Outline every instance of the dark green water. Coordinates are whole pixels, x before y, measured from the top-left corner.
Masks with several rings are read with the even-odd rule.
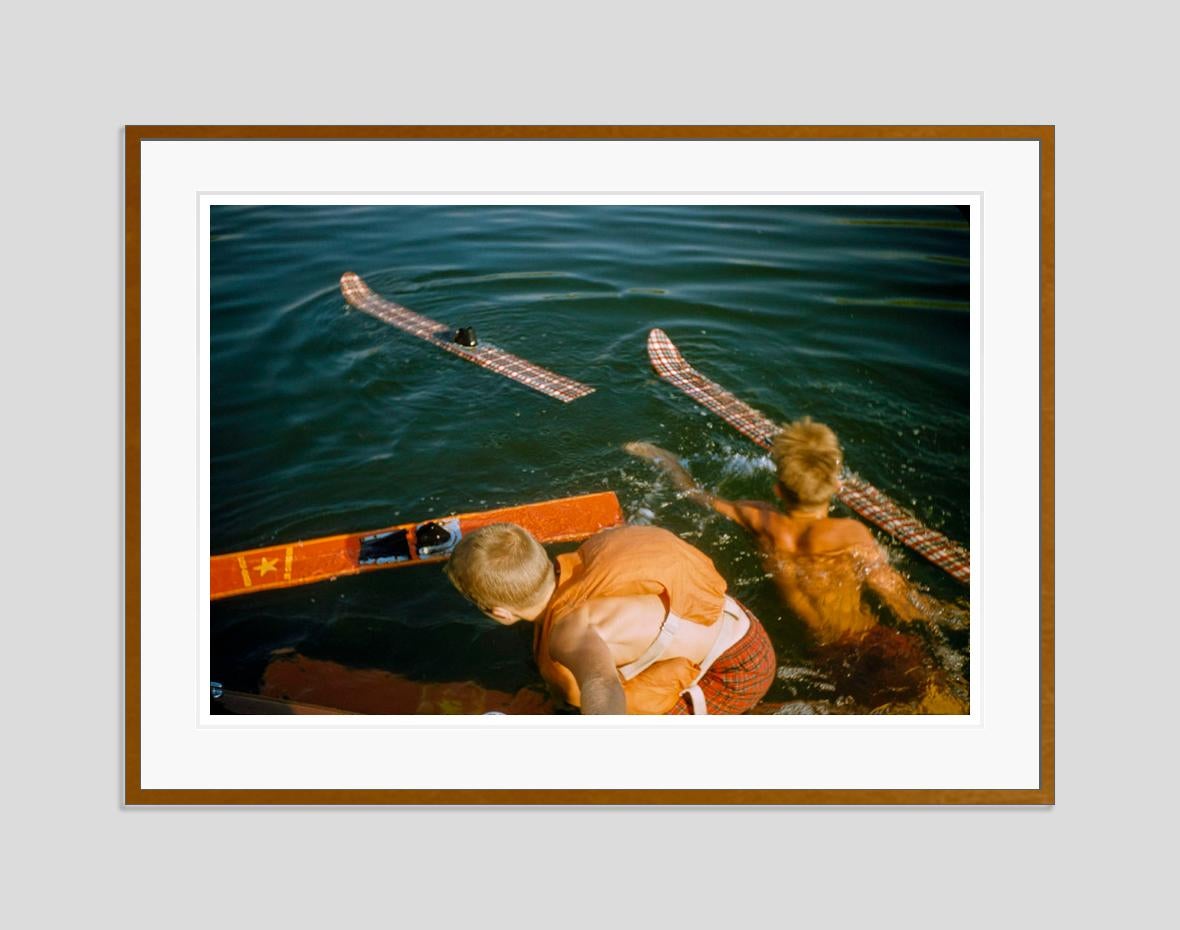
[[[761,450],[653,375],[644,348],[649,328],[663,327],[694,366],[777,420],[808,414],[838,431],[850,466],[931,526],[966,544],[969,533],[969,220],[956,207],[215,207],[211,209],[211,541],[215,553],[605,489],[615,489],[629,518],[669,527],[703,549],[771,632],[782,673],[771,699],[829,702],[840,696],[814,664],[808,635],[768,582],[751,543],[736,526],[680,500],[651,466],[620,451],[624,442],[644,438],[677,452],[701,482],[724,496],[769,499],[774,473]],[[415,567],[213,603],[211,676],[233,689],[254,691],[270,653],[277,648],[426,681],[468,681],[509,692],[537,680],[525,624],[503,629],[480,616],[453,591],[437,567]],[[379,293],[447,324],[474,326],[483,340],[595,387],[596,393],[565,405],[446,353],[346,306],[337,285],[345,270],[357,271]],[[964,599],[967,589],[917,557],[892,547],[898,568],[939,598]],[[967,633],[924,632],[933,660],[966,676]]]

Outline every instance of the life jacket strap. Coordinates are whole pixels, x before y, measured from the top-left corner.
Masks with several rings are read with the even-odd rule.
[[[704,695],[699,683],[719,657],[737,642],[743,634],[738,633],[742,620],[747,618],[744,610],[738,602],[727,595],[724,601],[722,612],[718,622],[718,633],[709,652],[700,665],[700,671],[689,688],[682,692],[690,698],[694,714],[707,715],[708,711]]]
[[[677,615],[669,611],[656,638],[640,657],[634,661],[618,668],[618,672],[624,681],[628,681],[637,676],[661,658],[663,654],[679,632],[683,620]]]

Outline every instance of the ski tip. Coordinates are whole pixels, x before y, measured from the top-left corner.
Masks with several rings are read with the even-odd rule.
[[[349,304],[359,307],[372,293],[361,277],[353,272],[349,271],[341,275],[339,284],[342,295]]]
[[[647,341],[647,347],[649,354],[660,352],[667,353],[669,350],[676,353],[676,349],[667,335],[662,329],[654,328],[650,330]]]
[[[678,350],[664,331],[658,328],[653,328],[649,333],[647,344],[648,354],[654,368],[659,372],[676,371],[686,367],[686,363]]]

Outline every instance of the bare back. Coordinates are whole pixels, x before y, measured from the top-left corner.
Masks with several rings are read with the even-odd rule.
[[[569,614],[556,620],[554,626],[556,632],[565,623],[586,623],[606,645],[617,668],[626,665],[641,657],[660,633],[667,616],[665,602],[655,594],[638,596],[594,598]],[[662,655],[662,659],[683,658],[698,665],[708,653],[717,637],[719,627],[688,622],[682,624]]]
[[[898,619],[905,622],[933,617],[942,608],[894,571],[870,531],[859,521],[827,517],[825,506],[810,515],[804,511],[784,513],[768,503],[753,501],[729,501],[702,490],[671,452],[649,443],[633,442],[624,447],[629,453],[653,462],[669,475],[676,487],[703,506],[716,510],[756,535],[765,563],[786,603],[807,623],[822,643],[863,633],[876,625],[878,620],[862,599],[866,584]]]
[[[849,519],[798,517],[784,514],[772,506],[759,502],[743,501],[730,504],[734,512],[727,514],[753,532],[763,554],[764,564],[789,607],[805,621],[821,642],[831,642],[848,635],[861,633],[877,625],[877,618],[863,601],[864,584],[881,557],[877,544],[863,524]]]

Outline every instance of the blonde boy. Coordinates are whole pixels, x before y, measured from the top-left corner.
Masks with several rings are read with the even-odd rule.
[[[754,706],[770,687],[776,670],[773,648],[759,621],[726,593],[726,584],[705,555],[667,531],[654,527],[626,527],[598,532],[573,553],[559,555],[555,566],[539,543],[521,527],[497,523],[462,538],[445,567],[451,582],[488,617],[500,623],[534,622],[534,653],[543,676],[563,698],[587,714],[624,714],[742,713]]]
[[[629,443],[625,448],[631,454],[652,460],[670,476],[676,486],[694,500],[721,513],[754,534],[766,564],[785,602],[807,624],[822,645],[861,635],[879,623],[861,595],[867,586],[901,622],[945,616],[947,606],[923,594],[891,567],[884,552],[865,525],[856,520],[829,517],[832,498],[838,492],[843,465],[842,449],[832,429],[807,417],[784,427],[774,441],[772,452],[778,476],[774,489],[782,508],[758,501],[729,501],[704,491],[671,453],[648,443]]]

